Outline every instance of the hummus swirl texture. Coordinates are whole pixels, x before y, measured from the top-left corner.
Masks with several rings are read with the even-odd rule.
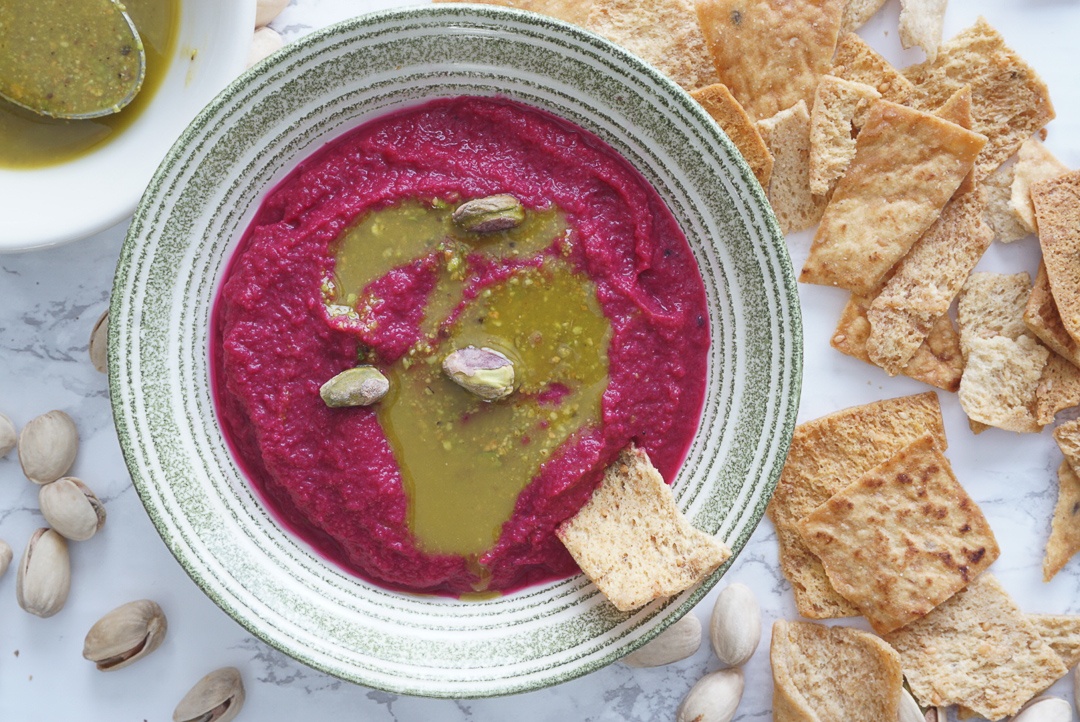
[[[230,263],[214,312],[213,381],[219,418],[253,486],[286,525],[326,556],[356,574],[394,590],[457,595],[483,590],[503,592],[576,573],[577,568],[553,531],[585,503],[611,459],[631,440],[644,448],[670,483],[697,428],[704,393],[709,335],[704,287],[685,237],[656,191],[619,155],[595,136],[547,113],[505,99],[465,97],[431,102],[377,118],[338,138],[305,161],[267,196]],[[607,351],[608,377],[597,420],[586,422],[550,453],[533,478],[522,481],[513,509],[490,548],[471,556],[428,552],[410,528],[410,501],[394,451],[375,408],[330,409],[319,396],[320,384],[357,363],[358,353],[377,366],[396,363],[424,338],[425,309],[437,282],[433,255],[395,268],[371,283],[366,291],[379,297],[379,324],[344,324],[328,310],[326,291],[342,235],[370,213],[418,201],[450,204],[503,193],[514,194],[530,213],[560,212],[568,230],[532,259],[471,258],[467,263],[462,308],[522,266],[557,261],[586,276],[611,330]],[[543,402],[558,406],[558,392]]]

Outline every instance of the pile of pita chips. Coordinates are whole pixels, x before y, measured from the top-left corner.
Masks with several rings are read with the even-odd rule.
[[[671,491],[644,451],[631,445],[607,468],[603,479],[591,498],[576,514],[557,528],[556,533],[585,574],[620,611],[631,611],[655,600],[672,596],[698,583],[718,568],[732,554],[728,547],[711,536],[693,527],[677,508]]]

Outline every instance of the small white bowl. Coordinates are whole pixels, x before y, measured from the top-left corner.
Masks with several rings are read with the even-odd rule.
[[[165,77],[141,115],[115,138],[87,154],[65,163],[31,169],[0,168],[0,197],[4,215],[0,237],[0,253],[42,248],[81,239],[118,223],[132,213],[150,178],[179,134],[204,105],[243,70],[253,34],[255,3],[214,0],[181,0],[179,36]]]

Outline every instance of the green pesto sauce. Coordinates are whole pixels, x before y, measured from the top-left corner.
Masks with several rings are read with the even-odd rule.
[[[176,47],[180,17],[180,0],[125,0],[124,7],[139,31],[146,53],[146,75],[141,89],[132,102],[117,113],[99,118],[83,120],[69,120],[45,117],[0,99],[0,167],[25,169],[48,166],[68,161],[94,150],[115,137],[135,120],[149,104],[167,72],[169,63]],[[72,13],[85,4],[51,0],[3,0],[0,4],[0,43],[25,40],[24,29],[17,28],[14,18],[26,17],[26,7],[49,7],[53,13]],[[0,50],[0,78],[12,77],[13,69],[2,67],[3,57],[11,55]],[[43,62],[40,58],[32,61],[33,67],[40,68]]]
[[[607,386],[610,325],[598,303],[594,284],[551,251],[554,241],[565,234],[565,222],[557,209],[528,213],[524,224],[511,231],[482,235],[457,234],[448,219],[452,208],[434,208],[414,202],[373,213],[354,225],[340,240],[332,303],[354,306],[363,322],[363,286],[388,271],[439,251],[440,279],[425,309],[426,339],[386,370],[392,388],[377,408],[378,418],[398,461],[409,505],[409,526],[419,546],[427,552],[477,557],[494,545],[521,492],[556,448],[579,429],[599,421],[601,398]],[[440,361],[453,350],[469,345],[493,348],[514,361],[517,391],[504,401],[483,402],[445,377]],[[436,332],[463,296],[465,255],[470,251],[501,257],[533,258],[544,254],[543,266],[521,268],[505,280],[484,289],[441,334]],[[556,385],[565,391],[557,401],[539,402],[538,396]]]

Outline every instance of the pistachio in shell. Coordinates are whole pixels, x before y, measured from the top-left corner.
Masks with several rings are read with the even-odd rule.
[[[17,444],[17,435],[15,427],[12,421],[5,415],[0,412],[0,458],[5,457]]]
[[[100,671],[113,671],[130,665],[157,649],[164,640],[167,630],[167,620],[160,606],[153,601],[144,599],[127,603],[107,613],[92,626],[85,638],[83,656],[96,664]]]
[[[70,590],[70,559],[66,540],[52,529],[41,528],[35,531],[27,545],[19,565],[16,584],[16,595],[19,605],[26,611],[39,617],[49,617],[60,611],[65,604]]]
[[[76,456],[78,447],[78,433],[74,422],[69,415],[62,411],[54,410],[33,419],[23,428],[18,441],[18,455],[24,473],[28,479],[37,484],[48,484],[65,475],[70,469]]]
[[[105,311],[95,324],[91,333],[88,350],[91,361],[96,370],[102,373],[108,373],[108,360],[107,356],[108,344],[108,330],[109,312]]]
[[[515,196],[508,194],[498,194],[465,202],[456,208],[452,215],[452,221],[462,230],[473,233],[488,233],[507,230],[517,227],[525,220],[525,210],[521,203]]]
[[[486,347],[467,346],[452,352],[444,359],[442,366],[444,373],[453,381],[468,391],[488,402],[508,397],[514,390],[515,374],[513,363],[504,354]]]
[[[72,541],[84,541],[90,539],[105,524],[106,514],[104,506],[95,494],[79,479],[72,477],[64,477],[52,483],[42,486],[39,491],[39,507],[45,519],[55,531]]]
[[[369,365],[362,365],[339,373],[321,386],[320,395],[327,406],[333,408],[363,406],[374,404],[385,396],[389,389],[389,381],[378,369]]]
[[[13,551],[10,545],[4,540],[0,539],[0,578],[6,573],[13,558]]]
[[[197,682],[178,704],[173,714],[173,722],[229,722],[239,714],[245,699],[244,687],[239,670],[233,667],[224,667],[209,673]]]

